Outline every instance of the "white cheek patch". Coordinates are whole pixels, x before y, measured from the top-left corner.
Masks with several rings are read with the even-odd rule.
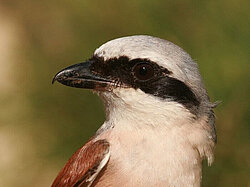
[[[153,125],[157,124],[163,125],[170,124],[176,120],[181,120],[186,119],[188,120],[193,118],[193,114],[192,114],[184,107],[180,104],[169,99],[161,99],[151,95],[145,93],[139,89],[136,90],[132,88],[127,89],[121,88],[117,88],[110,92],[100,93],[100,95],[105,101],[106,111],[108,111],[108,116],[107,118],[111,120],[113,124],[119,124],[118,120],[119,121],[131,121],[131,123],[142,124],[140,125],[145,126],[145,124],[149,124]]]

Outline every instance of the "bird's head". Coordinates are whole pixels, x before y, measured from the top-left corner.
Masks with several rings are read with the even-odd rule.
[[[212,109],[214,105],[210,102],[196,63],[192,59],[183,49],[168,41],[154,37],[153,36],[134,36],[119,38],[108,42],[99,47],[88,61],[68,67],[57,73],[53,80],[72,87],[93,89],[105,100],[108,116],[119,113],[118,117],[130,118],[144,120],[148,123],[159,120],[171,121],[190,120],[206,119],[207,123],[211,126],[214,131],[214,118]],[[215,139],[215,132],[211,132],[213,139]]]

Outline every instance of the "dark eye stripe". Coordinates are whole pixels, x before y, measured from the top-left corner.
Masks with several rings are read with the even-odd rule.
[[[109,59],[108,61],[104,61],[102,58],[95,56],[89,60],[93,62],[91,67],[92,71],[105,78],[108,78],[112,80],[118,81],[126,85],[135,89],[140,89],[146,93],[153,95],[159,98],[166,99],[168,98],[181,104],[191,111],[194,114],[196,114],[200,104],[199,100],[189,87],[183,82],[177,79],[168,76],[173,73],[172,72],[147,59],[137,59],[129,60],[129,58],[124,56],[117,58]],[[143,75],[136,76],[136,69],[138,66],[140,72],[140,66],[142,64],[153,69],[153,73],[151,72],[148,77],[143,77]]]

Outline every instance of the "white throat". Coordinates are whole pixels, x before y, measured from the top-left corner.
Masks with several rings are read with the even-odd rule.
[[[209,164],[213,159],[213,155],[212,151],[214,144],[207,131],[207,126],[204,119],[194,119],[194,116],[185,108],[182,105],[172,101],[163,101],[152,96],[150,96],[139,90],[129,89],[118,89],[111,92],[100,93],[106,104],[107,120],[99,130],[97,134],[108,134],[106,138],[111,144],[111,150],[118,154],[111,156],[112,160],[120,167],[122,167],[123,175],[129,175],[131,182],[131,186],[134,183],[133,174],[141,179],[140,183],[143,187],[144,181],[146,186],[156,181],[153,185],[169,184],[171,186],[199,186],[201,179],[201,162],[204,157],[208,158]]]

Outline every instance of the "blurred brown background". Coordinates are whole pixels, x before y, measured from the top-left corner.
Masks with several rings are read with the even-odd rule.
[[[23,0],[0,0],[0,7],[0,172],[0,187],[14,186],[37,187],[49,186],[68,158],[92,135],[104,120],[104,115],[102,103],[98,97],[89,91],[71,88],[57,84],[52,85],[51,81],[55,73],[66,66],[86,60],[98,46],[107,41],[118,37],[139,34],[151,35],[170,40],[185,49],[199,64],[200,70],[212,101],[221,100],[223,101],[215,111],[217,118],[216,122],[218,138],[215,163],[209,168],[204,162],[203,186],[250,186],[249,176],[250,172],[249,123],[250,119],[249,96],[250,87],[249,80],[249,59],[250,25],[249,2],[245,0],[198,1],[192,0],[165,0],[152,1],[148,0],[126,1],[109,0],[103,1],[91,0],[77,0],[73,1],[59,0],[45,0],[41,1]]]

